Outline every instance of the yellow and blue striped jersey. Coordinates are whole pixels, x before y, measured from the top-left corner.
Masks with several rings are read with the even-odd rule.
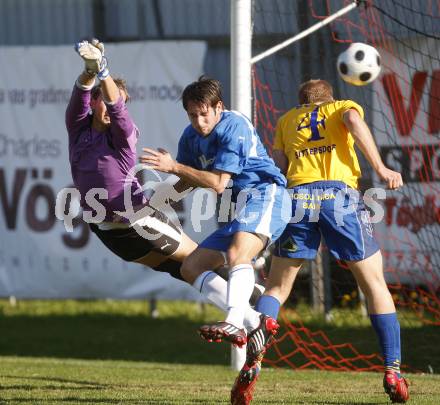
[[[354,139],[347,129],[343,121],[343,114],[350,109],[356,109],[363,119],[364,114],[362,107],[350,100],[338,100],[319,104],[310,104],[298,106],[290,110],[279,119],[277,124],[273,150],[282,150],[289,160],[286,176],[288,181],[288,187],[324,180],[341,181],[356,189],[361,172],[359,164],[354,147]]]

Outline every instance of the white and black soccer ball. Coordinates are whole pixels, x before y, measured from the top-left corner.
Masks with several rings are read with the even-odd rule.
[[[362,86],[370,83],[376,79],[380,72],[381,68],[381,58],[379,52],[372,46],[362,43],[352,43],[347,49],[338,56],[337,63],[337,69],[342,79],[348,83],[358,86]]]

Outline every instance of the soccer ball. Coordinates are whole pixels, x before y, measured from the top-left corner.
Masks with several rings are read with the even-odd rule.
[[[362,43],[352,43],[345,51],[340,54],[337,60],[337,69],[342,79],[348,83],[358,86],[362,86],[370,83],[376,79],[380,72],[381,68],[381,58],[379,52],[372,46]]]

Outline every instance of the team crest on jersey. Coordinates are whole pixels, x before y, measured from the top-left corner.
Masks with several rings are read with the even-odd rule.
[[[208,159],[204,156],[206,155],[202,155],[198,157],[200,158],[199,159],[203,169],[205,169],[211,164],[214,162],[215,158]]]
[[[287,251],[294,253],[295,252],[299,249],[298,248],[294,241],[290,236],[288,239],[284,241],[281,245],[281,249]]]

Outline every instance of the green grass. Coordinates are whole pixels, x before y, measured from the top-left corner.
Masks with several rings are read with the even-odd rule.
[[[230,388],[235,377],[235,373],[225,366],[192,365],[114,361],[3,357],[1,361],[0,382],[0,403],[5,404],[200,404],[228,404]],[[254,404],[385,404],[389,402],[381,387],[381,375],[374,373],[349,373],[264,369],[256,389]],[[412,403],[420,405],[440,403],[440,376],[411,375],[412,389]]]
[[[158,302],[159,319],[150,318],[148,303],[140,301],[19,301],[15,307],[5,300],[0,300],[0,404],[190,404],[228,404],[229,391],[236,374],[228,368],[230,351],[226,344],[206,344],[197,336],[196,329],[202,323],[219,319],[221,314],[209,305],[202,310],[198,304],[183,302]],[[381,375],[377,373],[358,373],[307,371],[265,368],[257,387],[254,404],[389,404],[381,386]],[[306,325],[314,330],[323,328],[334,342],[353,342],[362,353],[377,352],[376,337],[366,321],[348,322],[349,314],[354,320],[358,316],[355,310],[344,309],[341,313],[337,312],[332,322],[326,323],[318,316],[302,317]],[[404,358],[409,358],[423,371],[429,363],[437,373],[440,369],[439,328],[413,323],[403,324]],[[438,375],[410,375],[413,404],[440,404],[440,379]]]

